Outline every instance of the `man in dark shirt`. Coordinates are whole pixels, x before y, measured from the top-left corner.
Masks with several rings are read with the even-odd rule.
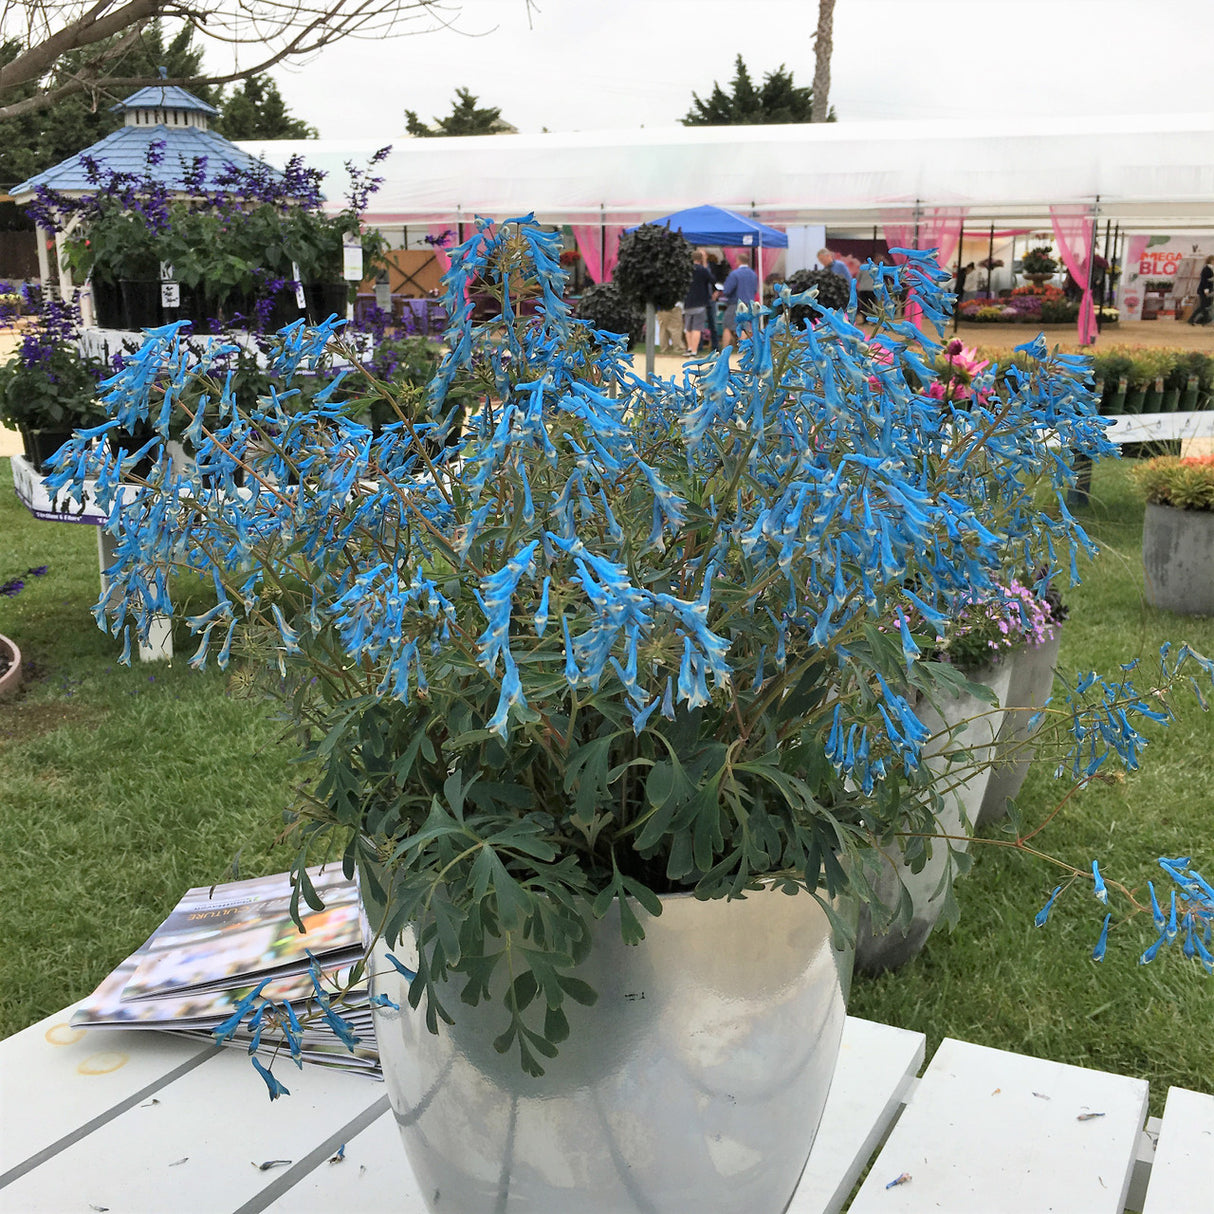
[[[708,328],[708,309],[713,306],[714,281],[708,266],[707,253],[702,249],[697,249],[694,254],[693,274],[683,305],[684,329],[687,354],[697,356],[703,329]]]

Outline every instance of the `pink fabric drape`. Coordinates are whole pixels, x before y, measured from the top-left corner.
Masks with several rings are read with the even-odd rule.
[[[578,249],[582,256],[588,276],[595,283],[611,281],[611,276],[618,259],[618,247],[619,239],[626,225],[614,224],[582,224],[571,226]],[[605,260],[603,256],[604,249],[606,254]]]
[[[457,243],[456,228],[455,224],[431,224],[428,229],[428,235],[435,240],[442,238],[446,233],[446,246],[450,247]],[[444,276],[451,264],[451,260],[446,248],[436,243],[433,247],[440,274]]]
[[[1073,278],[1083,290],[1078,319],[1079,345],[1093,344],[1096,340],[1097,326],[1095,307],[1089,280],[1089,259],[1091,255],[1094,226],[1094,218],[1089,208],[1082,205],[1074,206],[1050,206],[1052,227],[1064,263]]]
[[[917,226],[913,214],[899,212],[883,215],[884,234],[887,248],[937,249],[937,264],[947,269],[957,249],[967,209],[951,207],[923,208],[919,213]],[[905,318],[917,326],[923,312],[914,301],[912,289],[907,295],[904,311]],[[905,263],[905,257],[893,254],[896,263]]]

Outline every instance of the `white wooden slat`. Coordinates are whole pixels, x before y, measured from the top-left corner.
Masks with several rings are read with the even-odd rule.
[[[922,1064],[925,1051],[925,1035],[849,1016],[845,1023],[839,1062],[814,1146],[787,1214],[832,1214],[839,1210],[902,1104],[903,1096]]]
[[[848,1016],[844,1029],[840,1059],[817,1141],[787,1214],[816,1214],[839,1209],[900,1105],[899,1098],[924,1060],[924,1035]],[[392,1209],[395,1214],[424,1214],[425,1207],[418,1185],[410,1170],[393,1116],[388,1112],[346,1144],[345,1159],[339,1164],[324,1162],[266,1209],[274,1214],[328,1214],[347,1205],[365,1209]]]
[[[1115,443],[1161,441],[1214,435],[1214,411],[1193,411],[1187,412],[1152,413],[1116,415],[1109,418],[1112,424],[1106,432],[1108,438]]]
[[[389,1110],[347,1143],[343,1160],[339,1163],[323,1162],[265,1209],[268,1214],[330,1214],[343,1209],[390,1211],[394,1214],[426,1214],[427,1208],[408,1162],[394,1115]]]
[[[1122,1214],[1146,1109],[1148,1085],[1145,1081],[1009,1053],[945,1038],[850,1208],[851,1214],[893,1214],[931,1209],[953,1214],[1019,1214],[1058,1211],[1062,1214]],[[910,1180],[891,1189],[885,1186],[905,1173]]]
[[[0,1042],[0,1092],[3,1096],[0,1142],[0,1178],[64,1139],[80,1133],[82,1128],[132,1099],[147,1098],[175,1072],[192,1063],[204,1063],[218,1051],[213,1046],[159,1032],[74,1028],[69,1024],[72,1007],[43,1020]]]
[[[1214,1175],[1214,1096],[1171,1086],[1168,1092],[1142,1214],[1210,1214],[1214,1209],[1214,1191],[1211,1186]]]
[[[274,1069],[292,1093],[271,1103],[262,1082],[242,1052],[228,1049],[156,1092],[156,1104],[143,1103],[129,1109],[62,1151],[55,1159],[0,1190],[0,1210],[8,1214],[60,1214],[105,1206],[116,1214],[225,1214],[243,1207],[280,1178],[283,1168],[260,1171],[257,1165],[272,1160],[300,1161],[318,1149],[383,1096],[383,1086],[368,1078],[306,1064],[302,1071],[280,1061]]]

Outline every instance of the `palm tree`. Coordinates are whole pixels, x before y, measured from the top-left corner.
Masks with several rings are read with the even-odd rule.
[[[812,86],[812,122],[826,122],[829,111],[830,62],[833,45],[833,13],[835,0],[819,0],[819,10],[817,30],[815,37],[815,68]]]

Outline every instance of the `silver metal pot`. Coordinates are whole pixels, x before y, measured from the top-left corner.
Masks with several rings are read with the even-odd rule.
[[[507,1022],[498,999],[472,1008],[459,1002],[457,982],[443,996],[457,1023],[430,1035],[421,1012],[408,1008],[406,983],[386,961],[382,942],[373,957],[373,986],[402,1007],[374,1011],[385,1079],[411,1164],[430,1210],[470,1214],[623,1214],[634,1210],[654,1214],[779,1214],[788,1204],[809,1154],[836,1066],[851,970],[851,951],[835,948],[826,914],[812,896],[765,890],[734,901],[699,901],[688,895],[665,896],[660,918],[643,917],[647,938],[635,948],[622,945],[616,911],[595,926],[592,953],[576,974],[599,993],[594,1007],[568,1006],[571,1034],[539,1080],[523,1075],[515,1052],[498,1055],[492,1044]],[[409,965],[411,947],[403,940],[394,955]]]
[[[944,880],[951,864],[950,849],[965,852],[990,779],[991,767],[996,739],[1001,731],[1011,678],[1011,667],[1003,662],[970,677],[971,681],[984,683],[996,697],[996,707],[965,693],[941,705],[941,712],[925,703],[916,710],[923,724],[935,735],[924,748],[923,761],[944,790],[944,808],[936,821],[939,834],[953,836],[955,841],[931,840],[929,857],[918,873],[914,872],[897,844],[874,850],[867,859],[868,875],[882,905],[894,909],[905,887],[913,907],[910,926],[889,925],[879,932],[867,907],[861,908],[855,954],[855,968],[858,973],[873,974],[899,968],[919,954],[942,912],[945,900]],[[955,752],[966,752],[973,758],[952,763],[948,756]]]

